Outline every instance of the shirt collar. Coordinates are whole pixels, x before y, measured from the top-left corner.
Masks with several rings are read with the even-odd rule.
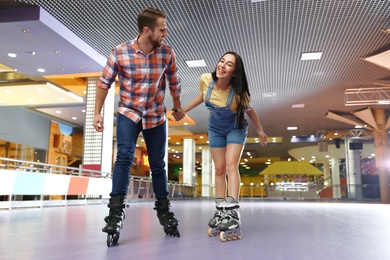
[[[143,55],[143,53],[140,49],[139,47],[138,40],[140,36],[139,34],[134,40],[133,43],[134,49],[135,49],[137,53],[142,53]],[[154,53],[156,49],[157,48],[152,48],[154,49],[150,52],[153,53]]]

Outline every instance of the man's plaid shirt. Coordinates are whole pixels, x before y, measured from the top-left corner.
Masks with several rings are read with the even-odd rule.
[[[166,109],[163,102],[165,94],[166,82],[169,83],[170,94],[174,97],[180,96],[181,88],[180,79],[177,73],[177,66],[174,52],[168,45],[164,43],[159,47],[154,49],[151,53],[146,56],[139,50],[137,39],[124,43],[114,48],[109,57],[98,84],[98,88],[109,89],[117,76],[120,84],[120,100],[118,104],[118,112],[129,118],[134,122],[137,123],[142,119],[143,130],[155,127],[164,122]]]

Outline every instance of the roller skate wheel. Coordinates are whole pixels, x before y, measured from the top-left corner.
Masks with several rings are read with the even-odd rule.
[[[110,247],[116,245],[119,239],[119,233],[115,234],[108,234],[107,237],[107,246]]]
[[[225,233],[226,232],[222,231],[220,233],[220,240],[223,242],[227,241],[226,240]]]
[[[208,230],[208,236],[210,237],[214,236],[214,233],[212,233],[213,228],[209,227]]]

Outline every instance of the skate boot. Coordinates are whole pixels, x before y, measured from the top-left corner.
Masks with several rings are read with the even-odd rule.
[[[223,198],[216,198],[215,200],[216,206],[216,210],[212,219],[211,218],[208,224],[209,226],[208,231],[208,235],[209,237],[216,236],[220,234],[220,230],[218,229],[218,225],[219,225],[223,217],[224,212],[223,210],[223,206],[225,202],[225,199]]]
[[[121,230],[123,226],[123,222],[125,218],[125,196],[112,196],[109,201],[108,208],[110,208],[109,213],[109,215],[104,218],[105,222],[106,222],[106,226],[102,228],[102,231],[108,234],[107,237],[107,246],[110,247],[113,245],[116,245],[119,239],[120,234],[120,230]]]
[[[160,224],[164,227],[164,230],[167,235],[173,236],[180,237],[180,233],[178,229],[179,221],[174,217],[174,213],[170,211],[170,203],[168,199],[160,199],[156,201],[155,200],[155,205],[154,209],[157,211],[157,215],[159,219]]]
[[[218,226],[218,228],[221,232],[220,233],[220,240],[223,242],[227,240],[229,240],[227,241],[239,239],[243,236],[242,235],[240,228],[241,222],[240,220],[239,205],[238,201],[233,199],[232,197],[227,197],[226,200],[225,204],[223,206],[224,210],[224,214],[222,219]]]

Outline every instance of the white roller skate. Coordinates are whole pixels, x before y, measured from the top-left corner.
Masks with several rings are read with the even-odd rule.
[[[227,197],[226,200],[225,204],[223,206],[224,210],[224,214],[222,219],[218,226],[218,228],[220,231],[220,239],[222,242],[233,240],[241,239],[242,235],[240,227],[241,223],[240,218],[239,208],[239,204],[237,200],[235,200],[231,197]]]
[[[216,210],[212,219],[211,218],[208,224],[209,225],[208,232],[208,237],[217,236],[220,234],[220,230],[218,229],[218,225],[219,225],[223,217],[224,212],[223,209],[223,205],[225,202],[226,201],[222,198],[219,198],[215,199],[216,206]]]

